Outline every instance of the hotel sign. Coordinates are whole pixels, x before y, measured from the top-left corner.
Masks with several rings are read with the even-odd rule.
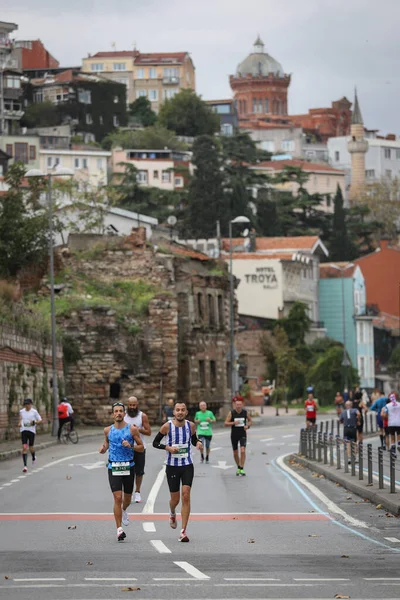
[[[274,267],[256,267],[256,273],[244,275],[246,283],[251,284],[257,284],[262,285],[263,289],[276,289],[278,286],[278,281],[276,273]]]

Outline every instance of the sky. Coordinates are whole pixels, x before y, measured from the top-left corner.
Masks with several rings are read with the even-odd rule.
[[[1,7],[1,19],[19,24],[16,39],[40,39],[62,66],[79,66],[83,57],[98,51],[111,51],[114,42],[117,50],[129,50],[135,46],[142,52],[188,51],[196,66],[196,91],[205,99],[231,98],[229,75],[234,73],[237,65],[250,53],[258,33],[263,39],[266,51],[283,65],[284,72],[293,75],[289,91],[289,114],[305,113],[310,108],[329,107],[333,101],[345,96],[352,101],[357,87],[361,109],[366,127],[400,135],[400,113],[399,109],[400,87],[400,36],[397,29],[400,19],[400,0],[263,0],[114,0],[14,0]]]

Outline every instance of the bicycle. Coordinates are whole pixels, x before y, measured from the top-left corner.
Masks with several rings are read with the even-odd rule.
[[[72,423],[68,422],[63,425],[63,426],[61,430],[61,434],[60,437],[61,441],[65,444],[69,442],[76,444],[78,443],[79,439],[78,435],[75,429],[74,428],[71,432],[71,424]]]

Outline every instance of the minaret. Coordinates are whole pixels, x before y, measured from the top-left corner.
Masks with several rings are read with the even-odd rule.
[[[349,202],[355,201],[365,186],[366,179],[365,174],[365,155],[368,150],[368,143],[364,136],[364,126],[357,95],[357,90],[355,90],[355,98],[351,124],[351,139],[348,143],[348,150],[351,155],[351,182],[349,194]]]

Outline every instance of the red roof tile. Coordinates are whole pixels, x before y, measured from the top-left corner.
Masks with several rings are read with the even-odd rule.
[[[119,58],[128,57],[133,57],[138,54],[138,51],[130,50],[126,51],[118,51],[102,52],[98,52],[95,54],[87,58],[116,58],[121,57]]]
[[[236,259],[245,260],[275,260],[292,261],[293,253],[283,253],[265,254],[257,253],[237,252],[233,252],[232,257],[235,261]],[[228,258],[228,254],[226,254],[226,261]]]
[[[319,236],[295,236],[291,237],[266,237],[256,238],[256,251],[268,251],[272,252],[276,250],[284,250],[288,252],[293,252],[299,250],[311,250],[319,240]],[[243,246],[244,242],[244,238],[233,238],[232,241],[234,249],[239,246]],[[222,240],[222,246],[224,250],[229,251],[230,247],[229,237]]]
[[[156,64],[160,63],[162,64],[179,63],[183,63],[185,59],[188,54],[187,52],[178,52],[174,53],[145,53],[147,54],[139,53],[135,60],[135,65],[139,65]],[[162,59],[171,59],[171,61],[164,60]]]
[[[350,264],[349,262],[336,262],[334,263],[326,263],[320,264],[320,279],[342,278],[349,278],[353,276],[356,265],[355,265],[342,271],[336,269],[331,266],[333,264],[339,267],[343,268]]]
[[[381,329],[396,330],[400,330],[400,319],[398,316],[392,315],[382,312],[373,319],[373,323],[374,327]]]
[[[313,163],[296,159],[292,159],[289,160],[263,161],[252,167],[257,169],[262,168],[266,168],[271,169],[277,171],[281,171],[285,166],[292,167],[297,167],[307,172],[330,172],[338,174],[344,174],[344,172],[340,170],[334,168],[328,165],[317,163]]]
[[[170,243],[163,240],[160,245],[164,248],[169,250],[172,254],[189,257],[197,260],[206,261],[210,260],[207,255],[199,251],[192,249],[192,248],[175,243]]]

